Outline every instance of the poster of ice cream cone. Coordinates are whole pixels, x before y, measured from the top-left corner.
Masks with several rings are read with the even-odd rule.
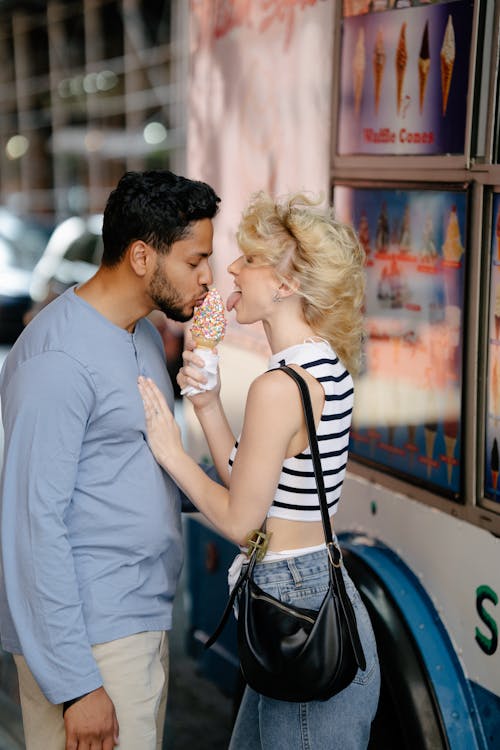
[[[335,185],[334,204],[338,217],[351,222],[369,250],[366,267],[365,326],[367,333],[364,355],[365,368],[357,381],[353,421],[356,439],[350,450],[353,456],[453,496],[460,492],[461,422],[464,290],[467,250],[467,192],[462,190],[408,189]]]
[[[485,497],[496,502],[500,502],[499,461],[500,426],[500,194],[495,194],[493,198],[492,215],[492,228],[490,266],[489,328],[488,345],[488,362],[486,396],[486,405],[487,413],[485,437],[485,458],[484,491]]]
[[[464,94],[467,90],[469,77],[473,6],[472,0],[455,0],[449,2],[401,8],[387,6],[383,12],[353,12],[354,5],[344,11],[341,61],[341,75],[337,151],[339,155],[372,154],[432,155],[464,153],[467,98]]]

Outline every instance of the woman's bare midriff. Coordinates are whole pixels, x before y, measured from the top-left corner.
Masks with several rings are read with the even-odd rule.
[[[277,518],[268,518],[266,524],[266,531],[272,533],[268,549],[270,551],[276,552],[320,545],[325,539],[322,523],[321,521],[313,522],[293,521]],[[331,519],[332,534],[333,532],[333,519]]]

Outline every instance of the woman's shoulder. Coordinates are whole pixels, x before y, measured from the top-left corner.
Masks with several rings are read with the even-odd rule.
[[[291,434],[297,430],[301,423],[302,417],[302,408],[299,393],[296,385],[291,378],[277,368],[265,372],[259,376],[251,383],[248,393],[245,412],[245,425],[258,424],[260,430],[264,429],[269,431],[277,438],[281,434],[289,438]]]
[[[252,406],[259,406],[273,413],[278,412],[282,415],[288,413],[292,421],[296,421],[298,415],[302,415],[303,408],[297,383],[279,367],[267,371],[254,380],[251,385],[248,395],[247,403]],[[305,382],[309,390],[313,402],[319,409],[324,397],[324,392],[322,386],[313,375],[296,363],[290,363],[289,367],[299,374]]]
[[[297,390],[297,386],[292,381],[285,373],[281,372],[281,368],[277,367],[268,370],[261,374],[251,383],[249,391],[249,396],[275,400],[279,402],[288,399],[290,393]]]

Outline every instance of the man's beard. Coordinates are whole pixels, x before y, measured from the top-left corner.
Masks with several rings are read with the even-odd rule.
[[[170,283],[160,269],[159,264],[157,264],[155,271],[150,283],[149,290],[149,294],[156,307],[164,313],[172,320],[180,322],[186,322],[192,318],[193,312],[187,313],[183,310],[185,306],[181,297],[177,291]]]

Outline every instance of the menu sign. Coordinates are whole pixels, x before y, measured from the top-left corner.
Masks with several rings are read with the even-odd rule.
[[[354,226],[365,249],[367,282],[365,305],[366,334],[364,368],[356,383],[355,407],[351,437],[351,454],[443,490],[455,497],[460,492],[461,416],[464,270],[467,193],[460,191],[362,189],[337,185],[333,195],[338,216]]]
[[[484,493],[487,498],[500,504],[500,490],[499,475],[500,465],[499,456],[500,434],[500,195],[496,194],[494,198],[493,207],[493,226],[491,250],[491,279],[488,360],[489,364],[488,373],[486,434],[485,439],[485,472]]]
[[[466,116],[473,6],[472,0],[456,0],[436,5],[427,5],[347,17],[343,20],[339,117],[338,153],[342,155],[353,154],[382,154],[427,155],[464,153]]]

